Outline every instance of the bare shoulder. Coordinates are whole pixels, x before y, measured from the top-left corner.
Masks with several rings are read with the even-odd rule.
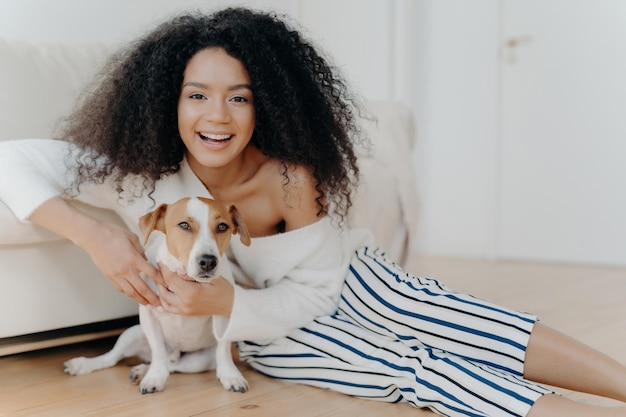
[[[320,208],[317,201],[320,195],[316,187],[317,182],[310,169],[303,166],[286,166],[277,161],[272,161],[267,168],[273,172],[272,174],[276,179],[273,183],[273,193],[282,212],[285,223],[285,231],[293,230],[313,223],[320,219]]]

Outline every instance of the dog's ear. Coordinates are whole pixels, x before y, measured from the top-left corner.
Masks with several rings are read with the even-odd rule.
[[[164,216],[167,209],[168,204],[160,204],[155,210],[151,211],[140,217],[139,222],[139,228],[145,238],[143,244],[145,245],[152,231],[157,230],[164,232]]]
[[[235,225],[235,229],[232,234],[238,233],[241,241],[244,245],[249,246],[251,242],[250,236],[247,228],[244,222],[242,217],[234,204],[229,207],[229,213],[233,222]]]

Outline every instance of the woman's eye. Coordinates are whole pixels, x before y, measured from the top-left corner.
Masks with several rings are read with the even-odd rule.
[[[200,100],[204,99],[204,95],[203,95],[199,93],[196,93],[189,96],[189,98],[196,100]]]
[[[217,232],[219,233],[223,233],[229,230],[229,226],[225,223],[222,222],[217,225]]]
[[[232,97],[231,100],[232,101],[239,103],[244,103],[248,101],[247,98],[246,98],[242,96],[234,96],[236,97]]]
[[[191,226],[186,222],[182,222],[178,224],[178,227],[182,229],[183,230],[187,231],[191,231]]]

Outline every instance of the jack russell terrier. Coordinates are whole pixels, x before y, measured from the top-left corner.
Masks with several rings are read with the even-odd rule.
[[[123,331],[111,351],[93,358],[78,357],[65,362],[65,372],[71,375],[80,375],[114,366],[123,358],[138,356],[151,365],[141,364],[131,368],[130,378],[133,383],[139,383],[141,394],[157,392],[163,390],[170,372],[194,373],[217,369],[217,377],[226,390],[245,393],[248,383],[233,362],[230,341],[217,341],[213,332],[212,316],[185,316],[168,313],[161,308],[139,305],[140,324]],[[184,198],[172,204],[163,204],[140,218],[139,226],[147,241],[151,233],[156,230],[165,234],[158,236],[158,250],[156,260],[171,270],[184,273],[192,280],[202,284],[220,275],[233,284],[234,280],[225,252],[232,235],[238,233],[243,244],[250,245],[250,236],[235,206],[226,207],[210,199],[198,197],[194,198]]]

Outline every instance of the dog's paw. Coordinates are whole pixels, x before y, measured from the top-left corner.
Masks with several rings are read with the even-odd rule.
[[[77,375],[82,375],[86,374],[91,373],[93,369],[89,365],[90,359],[85,357],[78,357],[69,360],[64,363],[64,372],[70,375],[76,376]]]
[[[162,391],[164,389],[169,373],[166,368],[165,370],[156,369],[151,365],[147,373],[143,378],[140,383],[140,390],[141,394],[150,394]]]
[[[146,374],[149,367],[149,365],[142,363],[131,368],[131,369],[129,373],[129,379],[132,384],[137,385],[143,379]]]
[[[236,369],[225,372],[220,372],[218,371],[217,375],[218,379],[223,386],[226,390],[235,392],[244,393],[248,390],[249,386],[247,381],[240,372]]]

